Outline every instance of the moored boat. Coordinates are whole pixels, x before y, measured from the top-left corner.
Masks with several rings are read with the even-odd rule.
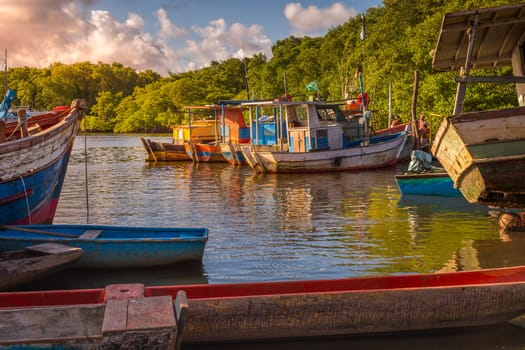
[[[433,160],[432,155],[420,150],[414,150],[411,154],[411,159],[407,171],[402,174],[395,174],[395,180],[402,195],[424,195],[435,196],[458,197],[462,197],[461,192],[455,188],[452,180],[443,168],[432,164]]]
[[[5,291],[45,277],[68,267],[80,259],[82,252],[80,248],[54,243],[45,243],[27,247],[22,250],[5,252],[0,254],[0,290]]]
[[[410,274],[325,280],[288,281],[143,287],[143,294],[146,299],[154,297],[168,297],[172,300],[185,294],[189,312],[182,331],[182,344],[269,340],[297,338],[403,333],[486,326],[505,323],[525,312],[525,266],[514,267],[456,272],[421,274]],[[98,305],[106,299],[107,289],[99,289],[0,293],[0,322],[10,322],[4,315],[14,318],[17,312],[24,312],[29,317],[32,310],[60,308],[67,306]],[[115,286],[111,288],[140,290],[139,286]],[[5,342],[11,334],[5,334],[0,340]]]
[[[451,13],[445,14],[433,60],[433,69],[446,71],[461,68],[462,75],[456,78],[458,86],[453,115],[443,120],[435,136],[431,151],[440,162],[452,179],[455,185],[469,202],[501,207],[525,208],[525,183],[522,175],[525,171],[525,102],[524,53],[522,47],[525,41],[523,34],[525,30],[525,4],[521,3],[496,7]],[[515,83],[520,107],[496,110],[463,112],[467,83]],[[499,67],[512,66],[514,76],[470,76],[470,70],[474,68]]]
[[[31,245],[43,243],[61,243],[81,248],[84,252],[81,258],[73,267],[112,268],[141,267],[167,265],[185,261],[201,260],[208,237],[208,228],[175,228],[135,227],[100,225],[63,225],[28,225],[6,226],[0,227],[0,251],[6,251],[21,250]]]
[[[80,122],[84,114],[85,100],[74,100],[71,106],[63,111],[45,114],[26,119],[24,111],[20,111],[20,121],[3,123],[3,128],[0,132],[0,224],[34,224],[49,223],[53,221],[74,140],[79,128]]]
[[[338,105],[319,101],[310,101],[298,102],[277,100],[272,101],[248,102],[241,105],[252,108],[256,112],[255,119],[259,118],[259,110],[270,109],[274,111],[277,122],[277,144],[270,147],[266,146],[260,147],[253,143],[242,148],[245,157],[252,168],[257,172],[278,173],[295,173],[349,171],[365,170],[391,166],[395,165],[407,138],[406,131],[387,135],[373,136],[369,134],[368,122],[371,113],[344,115]]]

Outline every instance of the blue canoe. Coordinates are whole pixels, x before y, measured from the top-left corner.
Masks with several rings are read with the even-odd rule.
[[[208,237],[208,228],[165,228],[87,225],[49,225],[30,225],[0,226],[0,251],[6,251],[21,250],[28,246],[43,243],[59,243],[81,248],[84,252],[81,258],[73,267],[106,268],[143,267],[167,265],[185,261],[201,260]]]
[[[455,188],[452,180],[446,172],[440,173],[433,173],[430,172],[426,173],[417,173],[401,174],[395,175],[395,179],[402,195],[424,195],[435,196],[458,197],[462,197],[461,192]]]

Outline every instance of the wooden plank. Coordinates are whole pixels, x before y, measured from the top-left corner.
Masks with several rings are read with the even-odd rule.
[[[177,292],[175,303],[175,313],[177,328],[177,334],[175,340],[175,349],[178,350],[181,348],[182,338],[185,324],[187,319],[188,313],[188,303],[187,296],[184,290],[182,290]]]
[[[171,296],[160,296],[156,297],[151,297],[128,300],[127,331],[133,331],[154,329],[169,328],[175,330],[176,326],[173,304]]]
[[[56,255],[70,251],[75,250],[79,250],[80,248],[68,246],[64,244],[56,243],[41,243],[43,244],[39,244],[27,247],[25,249],[32,252],[46,254],[52,254]]]
[[[99,237],[102,232],[102,230],[87,230],[77,238],[82,239],[95,239]]]
[[[128,299],[113,299],[107,301],[103,320],[102,329],[102,333],[105,334],[113,332],[125,332],[127,329]]]

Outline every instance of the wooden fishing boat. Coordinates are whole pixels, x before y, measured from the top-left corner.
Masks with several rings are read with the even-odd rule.
[[[71,265],[80,259],[82,252],[80,248],[54,243],[45,243],[27,247],[23,250],[3,252],[0,256],[0,290],[5,291],[47,276],[51,274],[59,271]]]
[[[97,225],[64,225],[28,225],[6,226],[0,227],[0,251],[21,250],[31,245],[43,243],[61,243],[81,248],[84,252],[81,258],[73,267],[113,268],[132,267],[141,267],[167,265],[185,261],[201,260],[208,237],[208,228],[170,228],[136,227]]]
[[[319,101],[294,102],[277,100],[278,101],[246,102],[242,106],[253,107],[256,113],[263,109],[269,109],[274,110],[277,125],[285,125],[287,129],[281,128],[277,129],[278,144],[269,149],[266,145],[264,149],[254,144],[242,147],[244,155],[251,167],[257,172],[276,173],[296,173],[319,172],[350,171],[373,169],[395,165],[407,138],[406,130],[398,133],[378,136],[370,136],[367,124],[370,117],[368,113],[346,117],[337,105]]]
[[[401,333],[485,326],[507,322],[525,312],[525,266],[505,268],[430,274],[410,274],[325,280],[288,281],[143,287],[144,298],[168,296],[172,300],[186,296],[188,309],[181,335],[182,344],[269,340],[297,338]],[[61,308],[65,306],[97,305],[104,302],[108,288],[100,289],[0,293],[0,323],[10,325],[17,312],[25,312],[28,320],[33,320],[32,325],[40,321],[30,317],[30,313],[41,308]],[[140,290],[141,285],[132,286],[127,285],[119,289]],[[9,332],[0,337],[0,345],[12,336]]]
[[[155,141],[141,137],[141,141],[148,155],[146,161],[150,162],[163,161],[190,161],[192,160],[187,153],[183,143],[171,143],[165,142]]]
[[[69,158],[73,145],[74,139],[79,129],[80,122],[84,114],[85,100],[74,100],[70,108],[61,112],[46,114],[25,119],[25,111],[20,111],[20,122],[0,122],[0,177],[0,224],[28,224],[49,223],[53,221]]]
[[[433,68],[443,71],[461,69],[462,75],[456,78],[458,86],[453,116],[445,118],[437,131],[432,147],[432,152],[450,175],[455,185],[469,202],[502,207],[525,208],[525,183],[522,175],[525,171],[525,107],[510,108],[498,110],[463,112],[464,101],[467,84],[484,82],[499,83],[515,83],[520,107],[525,103],[524,53],[522,47],[524,43],[525,21],[525,3],[445,14],[433,61]],[[470,69],[511,65],[515,76],[469,76]]]

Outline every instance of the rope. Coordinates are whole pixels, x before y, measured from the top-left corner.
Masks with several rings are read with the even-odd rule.
[[[84,135],[84,161],[85,179],[85,183],[86,203],[86,223],[89,224],[89,199],[88,184],[87,155],[87,134],[85,130]]]
[[[27,190],[25,184],[25,182],[22,176],[20,174],[19,178],[20,177],[24,191],[25,198],[26,202],[26,207],[27,211],[28,219],[29,224],[32,224],[31,220],[31,216],[29,204]]]

